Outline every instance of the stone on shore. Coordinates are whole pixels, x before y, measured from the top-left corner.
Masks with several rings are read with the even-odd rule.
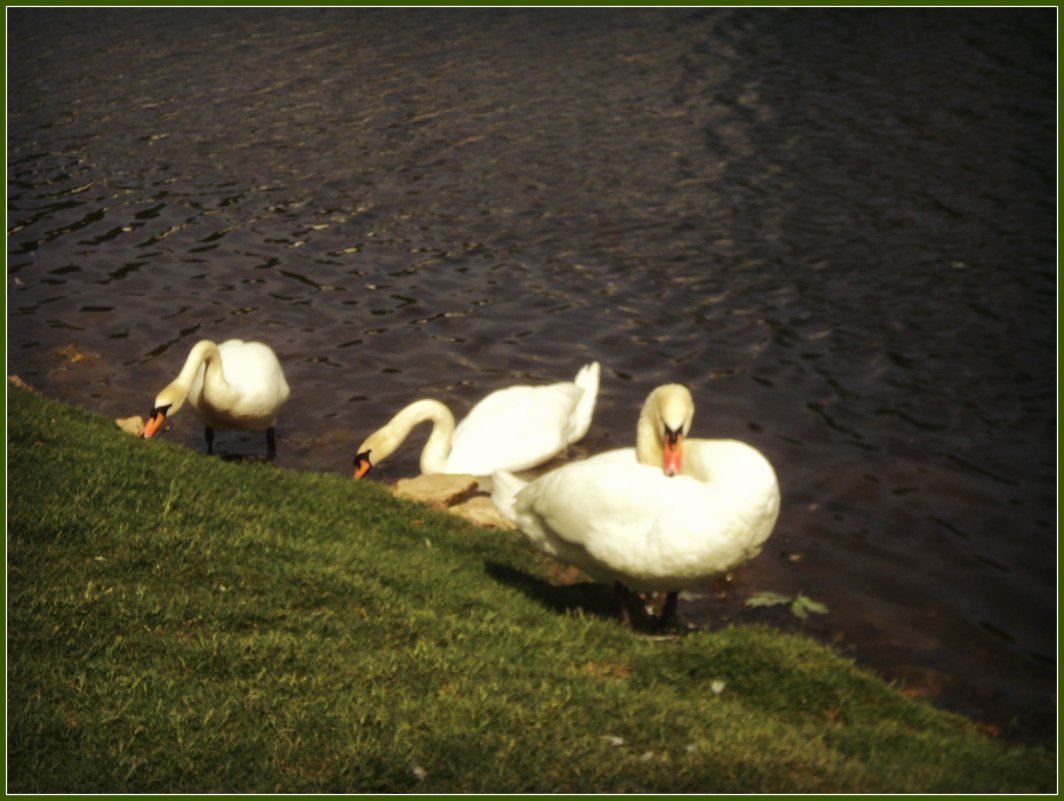
[[[444,509],[466,500],[474,495],[478,484],[476,477],[468,475],[434,474],[432,475],[421,475],[415,478],[399,480],[395,488],[395,494],[400,497],[420,501],[436,508]]]
[[[116,425],[124,432],[137,435],[143,427],[144,423],[143,417],[136,415],[128,418],[119,418],[115,419]]]
[[[463,503],[450,507],[447,511],[457,515],[479,526],[515,530],[516,526],[502,515],[489,496],[485,495],[478,495]]]
[[[398,497],[423,502],[437,509],[457,515],[477,525],[507,529],[514,529],[513,525],[501,515],[488,496],[478,493],[478,480],[475,476],[460,474],[434,474],[399,480],[393,490]]]
[[[8,381],[12,384],[30,392],[36,393],[36,389],[24,381],[20,376],[12,374],[8,376]]]

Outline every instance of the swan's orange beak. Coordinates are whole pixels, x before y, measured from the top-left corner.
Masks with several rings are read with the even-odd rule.
[[[370,470],[373,467],[369,457],[369,450],[356,455],[354,462],[355,470],[353,478],[357,480],[363,478]]]
[[[165,418],[166,413],[166,409],[155,409],[150,417],[141,430],[139,436],[143,438],[151,438],[162,424]]]
[[[677,475],[681,472],[682,464],[682,444],[683,436],[682,432],[673,432],[667,429],[663,450],[664,454],[663,459],[663,471],[668,476],[673,476]]]

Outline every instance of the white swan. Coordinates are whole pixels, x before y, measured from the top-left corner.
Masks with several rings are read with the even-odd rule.
[[[430,399],[415,401],[400,411],[383,427],[372,434],[359,446],[355,460],[355,478],[361,478],[374,466],[396,451],[414,427],[423,422],[432,421],[433,427],[419,459],[422,474],[449,473],[486,477],[498,470],[521,471],[546,462],[583,437],[589,429],[599,389],[600,365],[594,361],[580,369],[573,382],[562,382],[544,386],[514,386],[493,392],[480,401],[456,427],[453,415],[442,402]]]
[[[140,432],[141,437],[149,438],[158,430],[166,416],[176,413],[187,400],[194,414],[205,427],[208,454],[213,452],[214,427],[266,432],[269,459],[274,458],[276,450],[274,427],[278,413],[289,397],[290,391],[276,353],[265,344],[232,339],[218,345],[208,340],[199,341],[192,349],[178,377],[158,394],[148,420]]]
[[[493,499],[497,507],[542,551],[580,568],[599,582],[618,585],[619,593],[667,591],[668,595],[661,616],[662,623],[673,623],[678,591],[697,585],[757,555],[774,527],[780,507],[779,487],[773,468],[760,452],[735,440],[686,439],[695,408],[689,390],[674,383],[658,387],[647,398],[638,421],[636,447],[610,451],[582,461],[570,463],[527,483],[503,471],[493,476]]]

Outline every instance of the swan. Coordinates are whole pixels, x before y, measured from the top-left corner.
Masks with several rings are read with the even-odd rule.
[[[354,477],[358,479],[397,450],[415,426],[430,420],[432,429],[420,456],[421,474],[467,474],[486,478],[497,470],[518,471],[529,469],[550,460],[586,434],[590,426],[599,388],[600,364],[593,362],[581,368],[572,382],[561,382],[545,386],[518,385],[493,392],[478,402],[457,426],[452,414],[444,404],[434,399],[418,400],[403,408],[384,426],[366,438],[356,452]]]
[[[678,591],[700,584],[756,556],[774,528],[781,504],[776,474],[767,459],[753,447],[735,440],[687,439],[695,408],[690,392],[680,384],[659,385],[647,397],[637,422],[636,447],[614,450],[562,466],[527,483],[504,471],[493,475],[493,502],[539,549],[560,560],[575,565],[599,582],[614,584],[623,603],[632,592],[667,592],[659,622],[664,625],[674,624]],[[622,603],[621,616],[628,622],[627,604]]]
[[[275,426],[278,413],[289,397],[290,391],[277,356],[271,348],[262,343],[232,339],[218,344],[208,340],[201,340],[193,346],[178,377],[158,394],[148,419],[140,432],[140,437],[149,438],[155,434],[167,416],[176,413],[187,401],[195,416],[204,425],[208,455],[213,452],[214,427],[266,432],[268,458],[273,459],[276,453]]]

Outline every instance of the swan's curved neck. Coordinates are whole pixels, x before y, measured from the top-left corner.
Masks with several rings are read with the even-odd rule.
[[[381,453],[374,455],[376,461],[380,461],[399,447],[415,426],[430,420],[434,426],[421,453],[420,468],[423,474],[445,473],[447,469],[447,459],[450,453],[455,424],[453,415],[443,403],[430,399],[415,401],[395,415],[392,419],[380,432],[384,440],[380,443]]]
[[[638,420],[636,435],[636,453],[637,461],[641,464],[661,468],[664,456],[661,434],[648,403],[643,409]]]
[[[212,399],[222,403],[234,392],[225,380],[220,353],[216,344],[209,340],[201,340],[191,350],[182,369],[175,380],[159,394],[156,406],[171,405],[170,413],[176,412],[186,400],[201,366],[205,364],[204,386],[210,388]]]

